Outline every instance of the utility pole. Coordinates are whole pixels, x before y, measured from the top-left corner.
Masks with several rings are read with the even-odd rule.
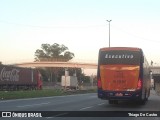
[[[105,21],[109,22],[109,48],[110,46],[110,22],[113,20],[107,20]]]

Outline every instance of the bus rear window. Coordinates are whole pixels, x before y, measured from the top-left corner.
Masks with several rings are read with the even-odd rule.
[[[118,64],[133,65],[138,65],[140,64],[141,52],[139,51],[132,51],[122,50],[116,51],[118,50],[115,50],[111,51],[100,51],[99,57],[99,61],[100,63],[98,64],[102,65],[105,64],[103,65],[110,64]]]

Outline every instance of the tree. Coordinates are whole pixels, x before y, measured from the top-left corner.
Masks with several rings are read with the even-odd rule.
[[[60,45],[56,43],[52,44],[54,45],[46,44],[42,44],[41,47],[43,49],[37,49],[35,53],[35,61],[64,61],[66,62],[70,60],[74,57],[74,53],[73,53],[69,51],[68,52],[68,47],[66,47],[66,46],[62,44],[63,45]]]
[[[56,43],[52,44],[54,45],[47,44],[43,44],[41,45],[41,49],[37,49],[35,53],[35,61],[56,61],[60,62],[61,61],[66,62],[70,60],[74,57],[74,53],[70,52],[66,46],[62,44],[63,45],[60,45]],[[49,74],[50,78],[49,78],[51,82],[52,80],[54,75],[55,79],[55,82],[57,82],[58,76],[58,72],[63,70],[61,69],[63,68],[50,68],[46,69],[48,71],[48,75],[45,75],[48,76]],[[42,75],[45,76],[44,74]]]

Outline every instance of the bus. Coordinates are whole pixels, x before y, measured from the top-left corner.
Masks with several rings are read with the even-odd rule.
[[[108,100],[110,105],[111,104],[118,104],[118,101],[127,100],[131,100],[138,101],[138,103],[143,104],[147,101],[150,95],[150,85],[151,81],[150,74],[151,71],[148,63],[145,57],[141,48],[129,47],[110,47],[108,48],[101,48],[99,51],[98,63],[97,74],[97,78],[98,98]]]

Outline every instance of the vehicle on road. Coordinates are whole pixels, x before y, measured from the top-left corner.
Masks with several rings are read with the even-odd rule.
[[[42,82],[41,75],[37,69],[27,68],[18,67],[14,66],[4,65],[0,65],[0,90],[19,90],[36,89],[42,89]]]
[[[61,79],[61,85],[63,89],[73,89],[77,90],[78,88],[78,81],[76,76],[62,76]]]
[[[98,98],[109,100],[109,104],[114,104],[118,103],[119,100],[135,100],[142,104],[143,104],[147,101],[149,96],[150,96],[150,85],[151,81],[150,74],[150,68],[142,50],[142,49],[138,48],[128,47],[111,47],[107,48],[101,48],[99,51],[98,65],[97,76],[98,81],[97,85],[98,89]]]

